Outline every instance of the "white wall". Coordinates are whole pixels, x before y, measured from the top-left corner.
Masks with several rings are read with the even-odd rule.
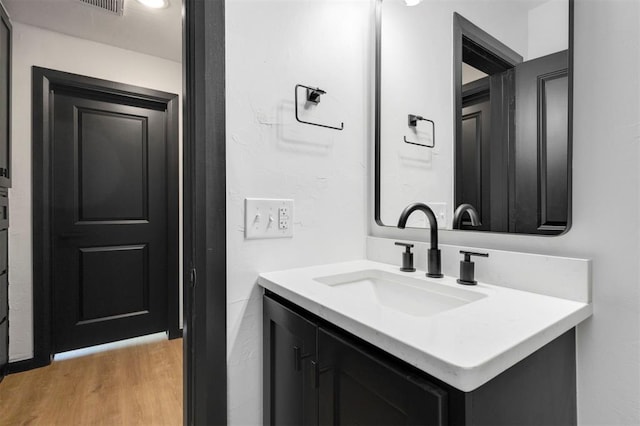
[[[543,237],[463,232],[441,232],[441,243],[593,259],[593,284],[594,316],[577,328],[578,425],[640,425],[640,243],[640,3],[635,0],[575,0],[573,183],[573,225],[567,234],[555,237]],[[426,240],[426,231],[381,229],[371,221],[371,232],[378,236]]]
[[[180,94],[182,90],[181,64],[179,63],[76,38],[13,22],[12,162],[13,166],[12,187],[9,191],[10,201],[9,256],[10,361],[32,358],[33,352],[32,283],[31,158],[31,66],[37,66],[130,84]],[[180,157],[179,162],[181,168],[182,161]]]
[[[262,425],[262,319],[261,292],[256,284],[257,275],[261,272],[365,257],[366,215],[366,146],[373,136],[367,132],[370,115],[373,39],[372,4],[368,0],[260,1],[229,0],[226,5],[227,163],[227,247],[228,389],[229,425]],[[292,239],[266,240],[244,240],[243,200],[248,197],[294,198],[294,235]],[[298,83],[318,86],[327,91],[318,106],[304,115],[308,119],[335,124],[344,121],[344,131],[324,129],[297,123],[294,117],[294,86]]]
[[[526,61],[564,50],[568,49],[568,27],[569,9],[567,0],[550,0],[528,11],[528,44]]]

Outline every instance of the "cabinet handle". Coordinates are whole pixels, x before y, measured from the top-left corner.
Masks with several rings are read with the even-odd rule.
[[[293,346],[294,356],[294,365],[295,371],[300,371],[301,369],[301,364],[302,360],[311,356],[311,354],[301,354],[301,348],[297,346]]]

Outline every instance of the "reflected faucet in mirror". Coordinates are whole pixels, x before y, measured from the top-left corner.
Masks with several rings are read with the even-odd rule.
[[[469,219],[470,217],[471,226],[480,226],[481,224],[478,212],[472,205],[467,203],[463,203],[458,206],[454,212],[453,221],[452,225],[453,229],[461,229],[462,218],[465,212],[468,213]]]
[[[403,229],[406,227],[407,220],[412,213],[416,211],[422,211],[426,215],[429,222],[430,232],[430,248],[427,254],[427,271],[426,276],[433,278],[441,278],[444,276],[441,272],[441,252],[438,248],[438,226],[436,217],[431,208],[423,203],[413,203],[406,207],[401,214],[398,223],[398,228]]]

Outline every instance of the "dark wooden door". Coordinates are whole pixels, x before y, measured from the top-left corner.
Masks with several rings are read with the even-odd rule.
[[[513,120],[512,101],[514,94],[514,71],[509,69],[462,86],[461,137],[456,139],[456,206],[467,202],[475,207],[480,217],[480,226],[472,227],[468,216],[464,216],[460,229],[465,229],[503,232],[508,230],[509,164],[509,147],[513,138]]]
[[[90,91],[60,90],[53,95],[52,171],[53,177],[52,199],[53,343],[55,352],[59,352],[151,333],[167,330],[167,290],[168,284],[167,231],[166,111],[158,110],[131,97],[97,95]]]
[[[320,328],[318,332],[318,342],[320,366],[319,425],[358,425],[379,426],[402,425],[447,425],[447,393],[419,377],[391,363],[376,357],[330,331]]]
[[[566,229],[568,220],[569,169],[568,164],[568,139],[569,135],[568,120],[569,107],[568,57],[567,51],[562,51],[557,53],[522,63],[516,66],[516,128],[515,151],[515,198],[511,207],[514,212],[511,216],[510,230],[519,233],[543,233],[558,234]]]
[[[489,79],[485,78],[466,90],[463,85],[462,122],[462,133],[456,155],[456,206],[466,203],[474,206],[480,216],[481,226],[471,227],[467,217],[463,219],[461,229],[490,230],[490,166],[491,110]]]
[[[316,341],[316,325],[268,297],[264,297],[263,310],[264,320],[263,324],[264,354],[264,424],[274,426],[289,425],[293,426],[310,425],[317,425],[317,399],[316,364],[317,360]]]

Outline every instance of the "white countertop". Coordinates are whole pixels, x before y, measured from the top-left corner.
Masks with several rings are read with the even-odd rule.
[[[460,286],[453,277],[438,278],[437,283],[480,293],[487,296],[462,306],[430,316],[415,316],[378,306],[365,306],[364,300],[342,297],[330,286],[317,282],[314,278],[363,270],[381,270],[427,281],[423,271],[409,273],[399,272],[397,266],[365,260],[317,266],[260,274],[258,284],[326,320],[462,391],[468,392],[477,388],[591,316],[593,308],[590,304],[481,283],[475,286]]]

